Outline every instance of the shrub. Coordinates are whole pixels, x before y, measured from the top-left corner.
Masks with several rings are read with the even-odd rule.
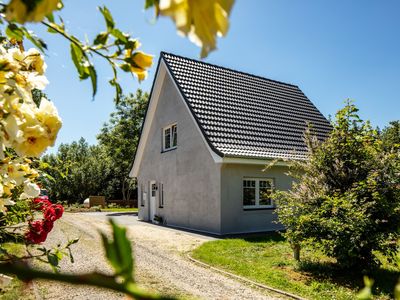
[[[289,192],[277,192],[275,196],[278,203],[277,213],[280,221],[287,229],[285,236],[296,246],[306,243],[322,249],[324,253],[336,259],[341,265],[364,267],[379,264],[373,252],[378,250],[389,258],[393,258],[396,251],[400,225],[400,152],[395,149],[385,152],[378,134],[367,122],[363,122],[357,114],[358,109],[349,101],[343,110],[338,111],[330,137],[321,144],[308,132],[306,139],[309,150],[309,157],[307,161],[294,164],[291,174],[298,179]]]

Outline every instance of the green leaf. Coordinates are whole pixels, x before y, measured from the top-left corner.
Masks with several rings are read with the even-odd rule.
[[[79,239],[80,238],[76,238],[72,240],[69,240],[66,247],[68,247],[74,244],[78,243]]]
[[[74,43],[70,43],[71,49],[71,57],[78,72],[80,80],[88,79],[90,75],[93,84],[93,70],[90,70],[90,68],[93,68],[85,55],[82,48],[76,44]]]
[[[110,84],[115,87],[115,101],[117,105],[120,101],[122,94],[122,89],[120,85],[117,81],[116,78],[114,78],[108,82],[110,83]]]
[[[120,31],[119,29],[115,28],[112,31],[111,29],[111,34],[117,39],[116,44],[125,44],[129,41],[128,40],[129,35],[127,35]]]
[[[51,13],[47,15],[46,18],[47,18],[49,22],[54,23],[55,22],[54,15],[55,14]]]
[[[15,24],[11,23],[7,26],[6,30],[6,34],[9,39],[14,39],[18,41],[22,41],[24,36],[24,32]]]
[[[124,71],[127,72],[131,72],[131,68],[130,64],[126,63],[122,64],[118,66]]]
[[[45,52],[46,49],[47,51],[47,46],[45,42],[41,39],[36,36],[36,35],[32,33],[28,30],[24,28],[22,28],[23,31],[26,38],[32,42],[41,52]]]
[[[97,74],[95,69],[93,65],[92,65],[88,67],[90,77],[92,84],[92,88],[93,92],[92,96],[94,97],[96,95],[97,91]]]
[[[143,8],[147,9],[155,5],[156,3],[157,5],[159,1],[157,0],[146,0],[145,3],[145,7]]]
[[[74,64],[78,72],[80,77],[81,77],[84,72],[83,67],[81,63],[83,55],[83,50],[74,43],[71,43],[70,46],[71,57]]]
[[[115,24],[115,23],[112,16],[110,12],[106,6],[102,6],[104,7],[99,7],[99,9],[103,16],[105,20],[108,31],[110,31],[114,28]]]
[[[106,43],[108,39],[108,34],[110,33],[106,32],[100,32],[102,33],[98,34],[94,40],[94,45],[102,45],[106,44]]]
[[[104,247],[106,252],[106,256],[109,262],[113,267],[116,273],[124,278],[126,282],[133,282],[133,262],[132,249],[131,244],[126,235],[126,228],[121,227],[116,224],[111,218],[110,223],[112,227],[113,231],[113,240],[109,240],[105,234],[101,234],[103,242]]]
[[[59,258],[56,254],[50,253],[48,253],[47,256],[47,258],[51,266],[57,267],[59,262]]]

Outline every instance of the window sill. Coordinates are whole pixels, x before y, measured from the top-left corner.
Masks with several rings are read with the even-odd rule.
[[[161,153],[164,153],[172,151],[177,149],[177,147],[172,148],[166,149],[161,151]]]
[[[163,206],[159,206],[158,208],[165,208]]]
[[[266,210],[274,210],[277,208],[275,207],[257,207],[253,208],[243,208],[244,211],[251,211]]]

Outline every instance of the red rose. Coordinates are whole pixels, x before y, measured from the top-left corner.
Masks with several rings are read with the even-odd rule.
[[[51,202],[47,200],[44,200],[39,198],[35,198],[33,201],[34,207],[38,210],[43,210],[47,208],[47,207],[51,205]]]
[[[26,240],[27,240],[32,243],[38,244],[43,242],[45,241],[47,237],[47,233],[44,229],[43,226],[43,222],[42,220],[38,221],[30,222],[29,225],[29,230],[25,235]]]
[[[55,211],[55,213],[56,219],[60,219],[62,217],[64,210],[63,206],[60,204],[55,204],[57,205],[53,205],[53,207]]]
[[[43,223],[43,230],[48,233],[49,233],[53,228],[54,223],[52,221],[48,220],[44,220]]]
[[[46,207],[43,213],[44,219],[47,220],[54,222],[57,219],[55,210],[53,206],[54,205]]]

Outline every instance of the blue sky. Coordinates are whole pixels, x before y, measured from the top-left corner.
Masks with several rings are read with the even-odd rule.
[[[338,0],[334,1],[306,0],[302,1],[286,0],[236,0],[231,17],[231,27],[227,37],[219,40],[217,51],[211,53],[206,61],[215,64],[298,85],[325,116],[334,115],[346,98],[354,99],[362,117],[371,120],[373,125],[383,127],[391,120],[400,119],[400,101],[399,97],[400,77],[400,20],[398,16],[400,1],[394,0],[377,1],[373,0]],[[63,127],[59,134],[57,144],[73,141],[83,137],[92,144],[96,142],[96,135],[113,110],[113,90],[108,84],[112,71],[101,60],[95,60],[99,78],[99,92],[92,102],[90,82],[80,82],[69,56],[69,44],[61,37],[49,34],[38,25],[31,28],[48,43],[49,50],[46,61],[48,65],[47,76],[50,82],[45,92],[55,103],[63,120]],[[161,50],[197,59],[201,50],[185,39],[177,35],[172,21],[164,17],[153,23],[153,11],[143,11],[144,0],[92,1],[65,1],[65,7],[61,14],[70,32],[83,39],[86,35],[91,39],[104,28],[103,20],[96,7],[105,3],[113,14],[119,28],[140,38],[142,50],[155,55],[156,62]],[[138,88],[150,91],[155,69],[155,65],[150,71],[148,79],[140,84],[130,76],[121,77],[125,92],[133,92]]]

